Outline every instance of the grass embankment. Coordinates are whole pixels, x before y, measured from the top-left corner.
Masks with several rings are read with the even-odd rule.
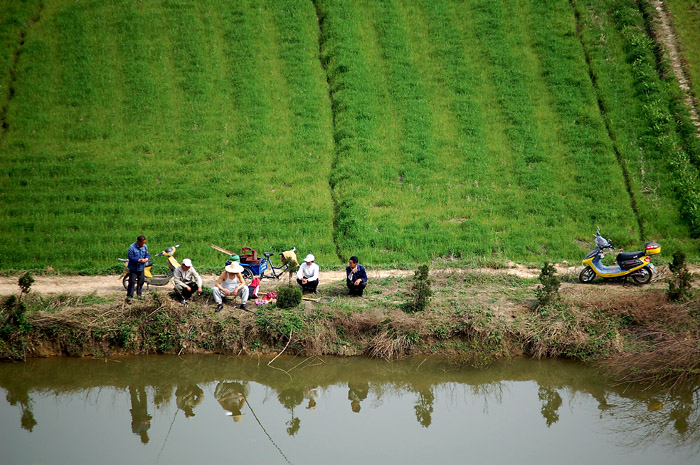
[[[338,159],[331,182],[341,210],[337,231],[340,249],[359,250],[367,261],[376,263],[447,256],[518,257],[526,262],[543,256],[574,257],[582,252],[576,239],[586,242],[591,224],[605,223],[627,244],[639,240],[638,227],[625,190],[624,181],[605,131],[573,24],[559,21],[569,29],[561,34],[564,47],[544,48],[534,42],[543,27],[526,0],[516,7],[498,2],[471,2],[462,5],[449,2],[320,2],[322,52],[333,98]],[[605,189],[591,189],[591,181],[605,179]],[[356,186],[365,186],[361,196]]]
[[[12,99],[5,97],[0,154],[0,271],[37,270],[95,274],[118,271],[117,260],[140,232],[146,234],[153,253],[177,242],[202,272],[220,270],[223,256],[208,247],[212,243],[235,250],[247,244],[262,252],[298,247],[301,254],[314,253],[322,266],[337,267],[352,253],[374,266],[403,267],[446,257],[468,260],[513,260],[523,263],[577,259],[588,252],[595,225],[628,251],[648,239],[662,242],[666,251],[684,250],[691,260],[698,258],[698,171],[700,150],[655,42],[648,3],[628,0],[485,1],[370,0],[145,2],[44,0],[38,17],[35,3],[0,0],[0,35],[9,38],[0,58],[13,72],[0,74],[0,86],[12,82]]]
[[[540,357],[563,357],[589,361],[601,361],[621,378],[654,382],[697,374],[700,369],[700,297],[681,304],[668,302],[663,286],[645,288],[618,284],[582,285],[573,283],[575,276],[565,277],[559,301],[537,310],[534,290],[538,280],[503,274],[445,271],[432,273],[434,295],[426,311],[413,314],[403,312],[413,278],[387,278],[373,282],[363,299],[348,297],[342,282],[322,288],[319,302],[305,301],[301,308],[286,310],[272,306],[257,307],[258,316],[226,306],[223,312],[214,314],[212,301],[205,297],[185,308],[164,294],[151,293],[144,301],[128,305],[115,298],[25,295],[26,312],[12,312],[4,301],[0,332],[0,358],[15,360],[49,355],[104,356],[121,354],[186,353],[244,354],[281,351],[288,341],[277,329],[292,337],[287,352],[309,355],[364,355],[389,359],[421,354],[445,354],[477,367],[498,359],[525,354]]]
[[[683,236],[697,236],[700,232],[700,143],[696,137],[676,81],[657,44],[653,39],[653,13],[648,3],[623,0],[613,2],[574,0],[582,44],[588,55],[592,78],[596,84],[601,106],[621,164],[625,167],[638,209],[640,220],[644,226],[648,237],[654,237],[676,249],[688,249],[690,244],[678,239]]]
[[[308,2],[230,2],[223,8],[219,1],[187,2],[77,2],[49,0],[27,36],[14,75],[16,91],[6,114],[7,129],[0,143],[2,174],[0,185],[2,236],[4,244],[0,253],[2,269],[45,269],[48,265],[59,271],[103,272],[114,269],[136,235],[144,232],[154,253],[176,243],[203,268],[220,269],[223,255],[209,248],[210,243],[236,249],[246,245],[284,250],[294,246],[326,258],[336,257],[332,239],[332,201],[327,187],[332,151],[331,116],[324,74],[318,58],[318,28],[313,5]]]
[[[680,48],[684,68],[690,80],[690,89],[696,100],[696,105],[700,100],[700,47],[696,46],[700,43],[700,4],[694,0],[665,0],[665,5],[672,14],[673,24],[674,28],[677,33],[680,44]]]

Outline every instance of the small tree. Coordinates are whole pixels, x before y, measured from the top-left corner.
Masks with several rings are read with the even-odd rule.
[[[669,281],[669,287],[667,293],[668,296],[671,300],[676,301],[682,300],[690,296],[691,283],[694,278],[687,268],[685,255],[682,251],[678,251],[673,254],[673,262],[669,265],[669,269],[673,274],[672,278]]]
[[[545,306],[553,302],[559,295],[558,291],[560,286],[560,280],[556,275],[556,271],[553,265],[548,262],[545,262],[540,275],[538,278],[541,284],[537,288],[535,292],[538,302],[538,307]]]
[[[31,289],[32,284],[34,283],[34,279],[30,273],[26,271],[26,273],[22,275],[19,279],[18,284],[21,291],[19,299],[20,303],[21,302],[23,295],[29,293]]]
[[[288,285],[291,286],[291,280],[293,275],[298,271],[299,267],[298,263],[295,259],[289,258],[287,259],[287,263],[288,269],[287,267],[288,279]]]
[[[425,310],[432,295],[431,284],[432,283],[429,277],[429,267],[426,265],[422,265],[415,271],[414,280],[410,292],[410,299],[404,306],[404,310],[408,313],[414,313]]]

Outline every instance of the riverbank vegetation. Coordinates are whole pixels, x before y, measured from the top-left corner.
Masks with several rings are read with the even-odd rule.
[[[648,239],[662,243],[666,252],[683,251],[691,262],[700,258],[700,142],[656,37],[653,9],[647,0],[515,0],[400,0],[135,1],[0,0],[0,124],[0,272],[45,271],[94,274],[120,272],[119,258],[138,234],[147,235],[152,253],[178,243],[201,271],[220,271],[223,257],[209,247],[212,243],[236,251],[243,245],[274,253],[296,246],[302,254],[313,253],[324,266],[340,267],[351,254],[375,266],[406,267],[448,258],[457,262],[512,260],[525,264],[578,259],[590,250],[590,239],[597,225],[616,245],[635,249]],[[678,21],[685,59],[696,66],[696,42],[683,21]],[[696,11],[679,0],[672,3],[687,19],[698,18]]]
[[[12,296],[3,300],[0,321],[0,358],[13,360],[56,355],[103,357],[122,354],[197,353],[243,354],[284,352],[308,355],[366,356],[393,359],[412,355],[439,354],[452,356],[456,363],[482,366],[494,360],[524,355],[538,357],[562,357],[599,363],[619,380],[673,383],[700,374],[700,296],[695,289],[683,301],[672,301],[661,283],[647,287],[610,283],[586,285],[575,284],[575,276],[563,276],[559,291],[544,306],[536,298],[539,280],[500,273],[460,271],[432,271],[431,276],[431,299],[422,312],[406,312],[407,304],[412,302],[413,277],[392,277],[373,282],[362,299],[348,296],[343,282],[332,283],[298,307],[286,310],[273,305],[258,306],[254,312],[244,312],[229,304],[218,314],[208,294],[184,308],[166,293],[151,293],[143,300],[126,305],[120,297],[25,295],[21,302]]]

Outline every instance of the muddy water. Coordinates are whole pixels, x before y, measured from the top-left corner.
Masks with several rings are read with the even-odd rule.
[[[0,364],[0,464],[185,464],[208,463],[313,464],[395,464],[458,463],[522,464],[562,463],[573,464],[700,464],[700,401],[697,388],[670,393],[620,388],[604,384],[590,367],[559,361],[517,360],[478,370],[458,367],[443,358],[416,358],[394,363],[358,358],[279,358],[269,367],[269,359],[208,356],[151,356],[101,360],[53,359]]]

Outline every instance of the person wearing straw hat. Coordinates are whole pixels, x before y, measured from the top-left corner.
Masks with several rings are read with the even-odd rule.
[[[176,293],[178,294],[180,303],[188,307],[188,300],[196,291],[200,296],[202,292],[202,279],[192,264],[191,259],[185,258],[182,262],[181,266],[176,268],[173,273],[173,280]]]
[[[319,281],[319,267],[315,262],[315,256],[309,253],[305,258],[303,263],[299,268],[297,272],[297,281],[303,291],[313,292],[314,294],[318,294],[317,288]]]
[[[223,297],[232,295],[241,297],[241,304],[240,309],[247,310],[246,303],[249,297],[249,289],[242,275],[244,268],[237,262],[233,262],[226,266],[224,271],[217,280],[213,289],[213,296],[217,306],[215,311],[218,312],[223,308]]]

